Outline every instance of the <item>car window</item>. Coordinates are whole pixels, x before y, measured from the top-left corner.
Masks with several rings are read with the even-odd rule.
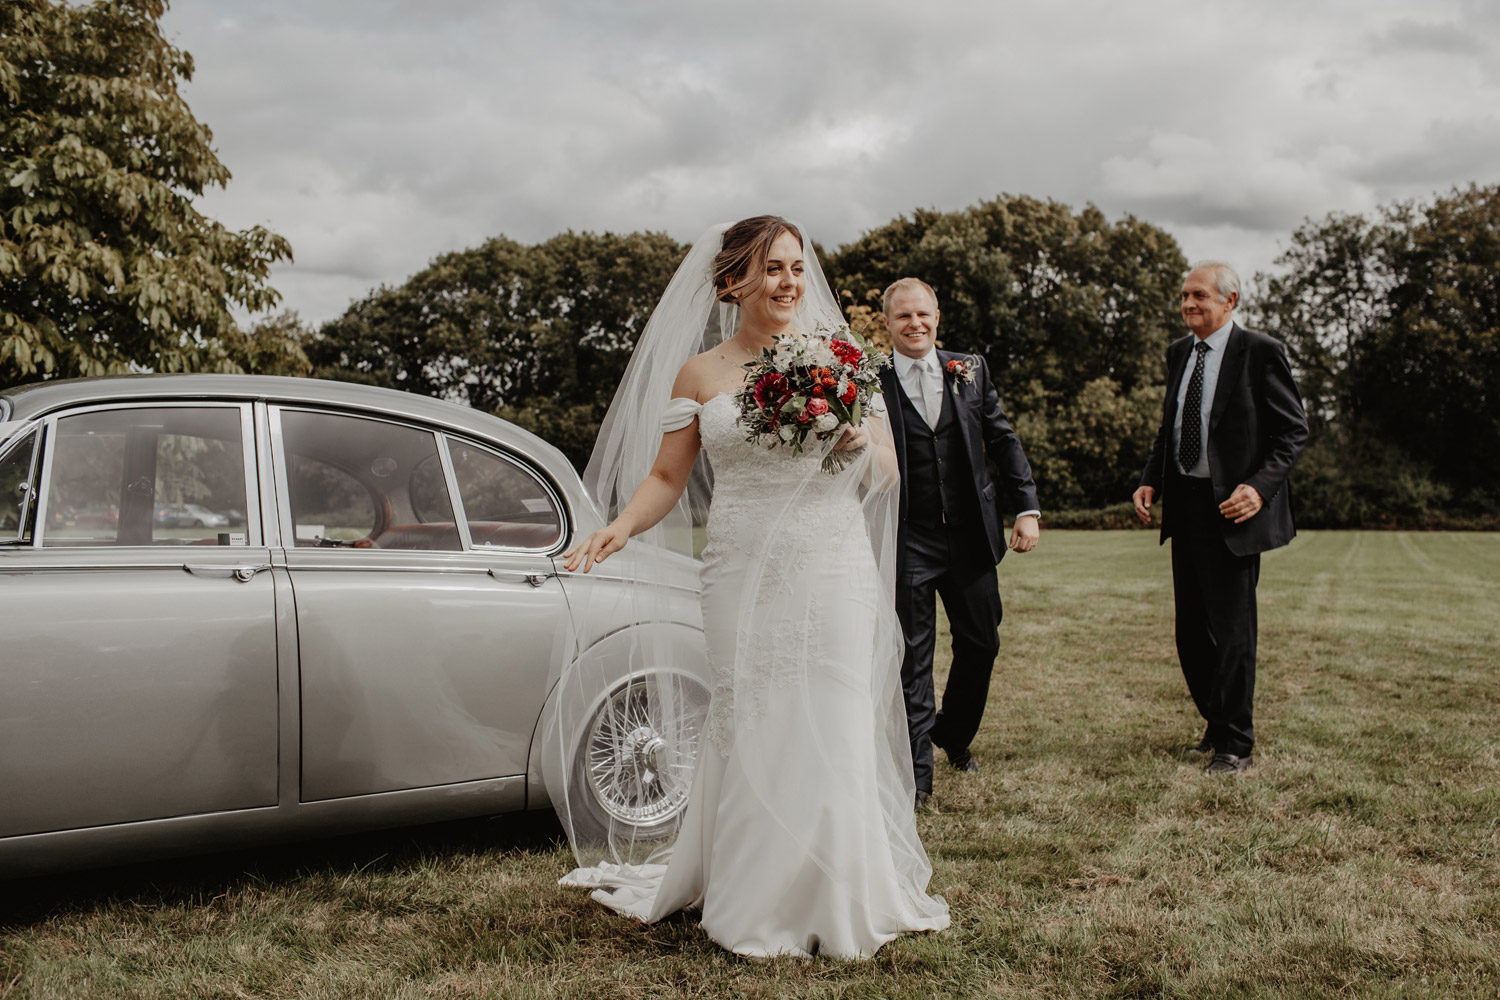
[[[461,543],[438,454],[436,436],[430,431],[387,421],[330,413],[286,409],[281,413],[282,441],[285,452],[294,538],[297,546],[331,546],[367,549],[459,550]]]
[[[12,445],[0,459],[0,544],[31,544],[34,528],[38,461],[34,461],[40,432],[34,432]]]
[[[449,439],[449,450],[459,493],[466,516],[472,541],[476,546],[489,545],[538,549],[550,548],[560,540],[563,520],[557,501],[541,480],[510,459],[461,441]]]
[[[124,545],[246,545],[247,486],[240,411],[237,407],[125,407],[60,417],[53,443],[44,510],[43,546]]]

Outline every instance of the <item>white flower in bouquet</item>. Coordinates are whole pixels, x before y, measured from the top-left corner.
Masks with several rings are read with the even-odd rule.
[[[803,341],[804,347],[802,361],[804,365],[820,367],[841,367],[840,359],[832,352],[826,339],[810,337]]]
[[[839,424],[839,420],[837,416],[830,412],[819,415],[812,420],[812,429],[815,433],[822,434],[829,432],[836,428]]]

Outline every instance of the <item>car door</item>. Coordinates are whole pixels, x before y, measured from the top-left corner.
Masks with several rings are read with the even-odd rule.
[[[0,454],[0,486],[16,506],[0,520],[0,620],[0,837],[263,806],[277,802],[277,663],[274,598],[258,511],[251,406],[192,404],[115,405],[80,409],[45,418]],[[156,517],[163,506],[188,503],[251,513],[238,526],[182,527]]]
[[[285,407],[272,410],[284,538],[294,540],[285,553],[296,605],[301,693],[302,799],[310,801],[525,774],[529,744],[545,693],[548,671],[568,633],[564,598],[548,558],[563,538],[563,513],[555,494],[521,461],[469,441],[451,448],[448,435],[423,426],[332,411]],[[496,495],[501,481],[519,495],[508,501]],[[504,521],[491,515],[504,508],[516,515]]]

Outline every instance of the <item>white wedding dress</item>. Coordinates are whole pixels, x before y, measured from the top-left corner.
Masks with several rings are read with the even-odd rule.
[[[602,865],[574,870],[563,883],[597,887],[594,897],[616,910],[651,923],[683,909],[701,908],[702,927],[715,942],[739,954],[868,957],[901,932],[943,929],[949,922],[947,903],[925,892],[931,868],[916,835],[905,730],[896,667],[900,637],[891,623],[893,595],[880,583],[855,468],[833,476],[817,469],[823,453],[747,443],[733,396],[722,394],[705,403],[671,399],[664,423],[668,431],[696,420],[715,478],[702,571],[702,615],[714,685],[707,724],[681,830],[665,864]]]

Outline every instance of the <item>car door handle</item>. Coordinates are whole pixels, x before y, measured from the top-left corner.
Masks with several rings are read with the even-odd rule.
[[[216,578],[225,578],[232,577],[241,582],[250,582],[259,572],[271,569],[269,563],[262,564],[220,565],[184,564],[183,569],[193,575]]]
[[[492,568],[487,571],[491,577],[502,582],[525,582],[534,588],[541,587],[547,579],[555,574],[551,573],[537,572],[503,571]]]

